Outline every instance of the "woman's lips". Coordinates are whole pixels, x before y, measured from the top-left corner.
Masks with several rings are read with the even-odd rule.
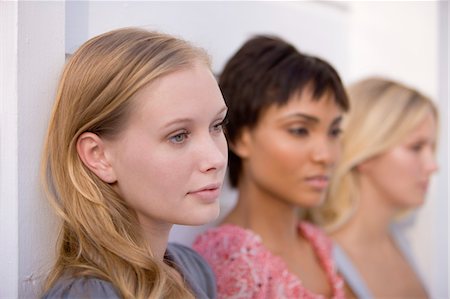
[[[426,193],[428,189],[429,182],[427,181],[423,181],[419,183],[420,187],[424,193]]]
[[[211,203],[215,202],[218,198],[220,194],[221,188],[221,184],[211,184],[196,190],[188,192],[188,195],[194,196],[195,197],[206,203]]]
[[[306,183],[312,187],[319,190],[323,190],[327,188],[329,183],[329,177],[325,175],[318,175],[316,176],[312,176],[305,179]]]

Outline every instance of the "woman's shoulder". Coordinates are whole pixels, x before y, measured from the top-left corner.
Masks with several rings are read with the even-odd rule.
[[[193,245],[194,249],[201,254],[212,267],[216,275],[223,272],[227,275],[231,273],[230,269],[237,267],[242,270],[249,269],[272,267],[266,263],[271,257],[270,253],[267,248],[263,245],[261,237],[252,231],[232,224],[226,224],[221,226],[211,229],[198,236]]]
[[[179,271],[181,272],[197,298],[216,298],[216,283],[213,271],[205,260],[194,250],[184,245],[176,243],[169,243],[167,248],[166,257],[175,264]]]
[[[47,299],[51,299],[56,298],[60,299],[95,298],[120,298],[120,295],[110,282],[97,278],[88,276],[78,277],[63,276],[58,280],[56,282],[53,286],[42,298]]]
[[[336,263],[337,268],[340,274],[344,279],[350,288],[357,298],[365,298],[369,299],[374,298],[365,282],[360,273],[350,258],[346,253],[344,249],[340,247],[339,243],[333,242],[333,257]]]
[[[261,237],[250,230],[231,224],[225,224],[220,226],[210,229],[199,235],[194,242],[193,248],[202,254],[206,251],[225,252],[240,252],[242,248],[253,247],[261,244]]]
[[[221,226],[211,229],[198,236],[193,246],[207,261],[211,266],[217,278],[217,285],[219,297],[224,298],[232,297],[235,298],[257,298],[264,297],[271,283],[271,275],[275,275],[273,269],[278,267],[278,260],[273,259],[269,251],[265,248],[259,235],[250,230],[242,228],[237,225],[226,224]]]
[[[399,221],[391,223],[390,227],[390,231],[392,238],[397,246],[410,264],[414,267],[415,267],[415,259],[413,254],[412,251],[411,245],[408,239],[405,234],[405,229],[406,231],[409,227]]]
[[[302,221],[300,222],[299,223],[299,227],[303,232],[308,234],[309,235],[326,235],[326,234],[321,227],[317,225],[307,221]]]
[[[204,273],[208,274],[210,271],[209,265],[206,262],[196,251],[189,247],[178,243],[169,243],[167,249],[166,255],[168,259],[174,262],[179,267],[181,271],[186,272]]]
[[[331,239],[325,232],[322,228],[309,222],[303,221],[299,223],[299,229],[302,235],[312,243],[316,250],[326,251],[329,254],[331,254],[333,243]]]

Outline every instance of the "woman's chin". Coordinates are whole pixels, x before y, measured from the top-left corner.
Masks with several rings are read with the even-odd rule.
[[[212,222],[216,220],[219,216],[220,210],[220,206],[218,205],[212,205],[206,208],[207,209],[204,208],[193,213],[181,221],[179,221],[183,223],[178,223],[176,224],[182,225],[195,226],[199,226],[207,224]]]

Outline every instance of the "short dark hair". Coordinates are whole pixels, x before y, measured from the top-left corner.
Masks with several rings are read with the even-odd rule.
[[[330,64],[320,58],[300,53],[294,46],[275,36],[256,36],[247,41],[229,60],[219,78],[219,84],[228,108],[228,123],[226,127],[227,140],[232,144],[238,138],[243,128],[256,126],[262,111],[273,105],[281,105],[286,104],[294,93],[300,93],[307,87],[311,87],[313,92],[313,99],[318,100],[327,92],[333,93],[337,105],[344,111],[349,110],[349,102],[345,89],[337,72]],[[231,185],[236,188],[241,170],[241,159],[229,149],[229,176]]]

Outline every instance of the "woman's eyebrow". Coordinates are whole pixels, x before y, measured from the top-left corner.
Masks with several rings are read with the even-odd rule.
[[[342,120],[342,116],[338,116],[340,117],[336,117],[331,124],[331,126],[334,126],[340,124]]]
[[[162,126],[162,129],[170,127],[175,124],[185,123],[189,123],[193,121],[192,120],[191,118],[177,118],[168,122]]]
[[[182,118],[177,118],[170,121],[165,124],[164,124],[162,128],[166,128],[171,126],[175,124],[186,123],[194,122],[192,118],[184,118],[180,117]],[[219,115],[228,110],[228,108],[227,106],[223,106],[218,112],[216,115]]]
[[[316,117],[308,114],[297,112],[299,113],[294,113],[287,116],[287,118],[301,118],[306,120],[307,122],[318,123],[320,122],[319,118]]]
[[[222,113],[227,111],[228,109],[228,107],[227,106],[223,106],[216,115],[221,115]]]

